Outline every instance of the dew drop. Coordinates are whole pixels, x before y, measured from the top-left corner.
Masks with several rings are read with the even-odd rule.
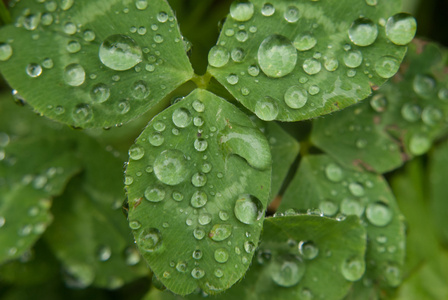
[[[409,143],[409,151],[414,155],[421,155],[428,151],[430,149],[431,145],[431,141],[426,135],[420,134],[415,134],[411,136]]]
[[[141,223],[139,221],[133,220],[135,221],[130,221],[129,223],[129,227],[134,230],[136,230],[140,228],[141,228]]]
[[[197,249],[198,250],[193,251],[192,256],[193,258],[197,260],[201,259],[203,255],[202,251]]]
[[[377,112],[383,112],[386,110],[387,106],[387,101],[386,97],[382,94],[377,94],[373,96],[370,101],[370,105],[374,111],[375,110]]]
[[[387,79],[391,77],[397,73],[399,69],[400,65],[400,62],[395,58],[391,56],[382,56],[375,64],[375,70],[378,75],[383,78]]]
[[[256,248],[254,243],[250,241],[245,241],[244,246],[245,252],[249,254],[253,252],[255,249]]]
[[[288,38],[280,35],[272,35],[263,40],[258,50],[258,60],[261,70],[269,77],[278,78],[283,77],[291,73],[295,68],[297,61],[297,51]]]
[[[294,23],[298,21],[299,17],[299,11],[297,7],[293,6],[288,6],[290,7],[287,7],[284,13],[284,17],[286,21],[290,23]]]
[[[245,54],[243,49],[239,48],[236,48],[232,50],[231,55],[232,60],[236,62],[242,62],[244,60]]]
[[[136,160],[140,160],[144,155],[145,153],[144,148],[139,145],[135,144],[130,147],[129,152],[130,159]]]
[[[304,275],[306,267],[304,263],[298,260],[287,259],[289,260],[277,261],[273,262],[271,266],[271,277],[274,282],[280,286],[285,287],[291,287],[297,285],[300,281]]]
[[[198,100],[195,100],[192,105],[193,109],[197,112],[204,112],[205,108],[205,107],[204,103]]]
[[[201,229],[197,228],[193,231],[193,233],[194,237],[198,240],[202,240],[203,239],[205,235],[205,231]]]
[[[411,42],[414,37],[416,32],[417,26],[416,20],[410,15],[406,13],[399,13],[389,18],[386,24],[386,35],[389,39],[391,41],[395,44],[400,45],[405,45]]]
[[[99,83],[92,88],[90,92],[90,96],[93,102],[96,103],[102,103],[108,100],[110,96],[110,91],[106,84],[100,83]]]
[[[245,1],[236,1],[231,4],[230,9],[230,14],[231,16],[234,20],[242,22],[247,21],[251,19],[254,13],[254,6],[251,2]]]
[[[344,261],[341,266],[341,272],[345,279],[349,281],[355,281],[361,278],[365,271],[365,263],[363,259],[361,258],[354,257]]]
[[[333,182],[339,182],[343,179],[344,175],[344,174],[342,170],[338,165],[334,163],[329,163],[325,168],[325,174],[328,179]]]
[[[69,22],[65,24],[63,29],[66,34],[71,35],[75,34],[77,30],[77,29],[76,25],[70,22]]]
[[[159,202],[165,199],[166,193],[161,187],[153,187],[149,186],[151,187],[147,187],[144,193],[145,197],[148,201],[156,203],[157,202]]]
[[[111,69],[118,71],[122,71],[130,69],[135,66],[142,61],[142,51],[140,47],[133,39],[128,36],[124,35],[117,34],[110,36],[104,40],[99,49],[99,58],[103,64]]]
[[[275,12],[275,8],[271,3],[267,3],[265,4],[264,4],[261,10],[262,15],[267,16],[272,16]]]
[[[210,223],[212,218],[211,215],[212,214],[201,212],[198,218],[198,221],[200,225],[206,225]]]
[[[330,201],[324,201],[319,204],[319,208],[325,216],[333,216],[337,213],[338,209],[338,207],[334,202]]]
[[[147,0],[136,0],[135,3],[137,9],[140,10],[145,10],[147,8],[148,4]]]
[[[76,124],[83,124],[88,122],[92,120],[93,116],[93,112],[91,107],[87,104],[82,103],[80,104],[79,104],[73,109],[72,116],[73,119]]]
[[[194,143],[194,147],[197,151],[202,152],[206,150],[208,145],[208,142],[206,140],[199,138],[201,139],[196,139]]]
[[[204,207],[207,202],[208,198],[206,193],[202,191],[196,191],[192,196],[190,200],[191,205],[196,208]]]
[[[303,64],[303,69],[306,73],[310,75],[314,75],[320,72],[322,67],[321,63],[317,60],[313,58],[308,58],[310,59],[305,60]]]
[[[331,72],[335,71],[339,67],[339,63],[337,59],[335,58],[329,57],[331,58],[326,58],[325,61],[324,66],[327,71]]]
[[[148,139],[151,145],[155,146],[156,147],[161,146],[164,142],[164,138],[161,134],[157,133],[153,133]]]
[[[344,56],[344,62],[347,67],[352,68],[356,68],[360,66],[363,60],[363,58],[361,52],[358,50],[354,50],[347,52]]]
[[[191,115],[188,109],[184,108],[180,107],[182,108],[178,108],[173,112],[172,119],[173,123],[178,127],[180,128],[184,128],[188,126],[191,123],[192,119]]]
[[[248,74],[251,76],[255,77],[259,75],[259,71],[260,72],[258,67],[254,65],[252,65],[248,67]]]
[[[42,66],[47,69],[50,69],[54,67],[54,63],[52,59],[50,58],[45,58],[42,62]]]
[[[13,49],[12,48],[9,44],[3,43],[1,43],[0,46],[0,60],[2,61],[6,61],[11,57],[13,53]]]
[[[166,125],[162,122],[160,121],[156,121],[153,125],[153,127],[156,131],[161,132],[162,132],[166,129]]]
[[[359,197],[364,196],[365,192],[364,188],[362,184],[355,182],[351,182],[348,187],[352,195]]]
[[[229,214],[225,211],[221,211],[223,210],[219,211],[219,218],[223,221],[227,221],[229,218]]]
[[[42,73],[42,67],[38,64],[32,63],[28,65],[27,64],[26,71],[27,75],[33,78],[35,78],[41,75]]]
[[[370,223],[376,226],[381,227],[388,225],[391,222],[393,214],[391,210],[387,204],[382,202],[376,202],[368,205],[366,209],[366,216]]]
[[[319,248],[311,241],[301,241],[300,243],[299,241],[298,248],[299,252],[305,259],[310,260],[314,259],[318,255],[319,251]]]
[[[155,228],[148,228],[150,229],[145,229],[141,230],[138,236],[137,242],[140,248],[145,251],[148,252],[153,252],[158,250],[162,245],[162,238],[161,234],[159,230]]]
[[[138,250],[133,247],[127,247],[125,250],[125,261],[128,266],[132,266],[136,265],[140,262],[141,258],[139,253]]]
[[[293,42],[294,47],[298,50],[301,51],[306,51],[311,49],[314,48],[317,43],[316,39],[312,34],[308,33],[299,33],[295,38]]]
[[[298,86],[292,86],[285,91],[284,99],[287,106],[293,109],[297,109],[301,108],[306,104],[308,99],[308,95],[307,91]]]
[[[95,40],[96,36],[94,32],[90,30],[85,30],[83,33],[83,37],[86,42],[93,42],[91,41]]]
[[[367,18],[359,18],[353,22],[350,27],[348,31],[349,37],[354,44],[358,46],[368,46],[374,43],[377,38],[378,34],[378,29],[376,24],[371,20]]]
[[[222,241],[230,237],[230,236],[232,232],[232,225],[226,224],[217,224],[213,226],[209,234],[209,236],[212,240],[217,241]]]
[[[102,246],[98,249],[97,254],[97,256],[99,260],[104,262],[105,261],[109,260],[112,254],[112,251],[110,247],[106,246]]]
[[[255,106],[255,114],[261,119],[265,121],[271,121],[275,119],[278,115],[279,111],[277,103],[273,98],[267,96],[262,100],[258,101]]]
[[[222,270],[218,268],[218,270],[217,268],[214,272],[214,275],[218,278],[220,278],[224,275]]]
[[[413,88],[416,93],[422,96],[426,96],[434,92],[436,86],[436,82],[434,78],[432,76],[428,75],[423,75],[420,74],[416,75],[413,81]]]
[[[68,52],[73,54],[79,52],[81,50],[81,46],[79,42],[75,41],[70,41],[67,45],[66,49],[67,49]]]
[[[384,273],[385,278],[390,287],[396,287],[400,285],[402,281],[402,275],[400,267],[394,264],[390,264],[386,266]]]
[[[169,150],[165,150],[159,154],[155,160],[154,165],[154,172],[158,180],[165,184],[173,186],[178,184],[182,182],[187,178],[189,171],[187,167],[187,162],[185,156],[180,150],[170,149]]]
[[[207,182],[207,178],[205,174],[201,173],[196,173],[192,176],[191,180],[192,184],[196,187],[204,187]]]
[[[159,12],[157,16],[157,20],[161,23],[163,23],[167,22],[167,21],[169,17],[167,13],[162,11],[160,12]]]
[[[421,117],[424,123],[428,125],[433,126],[437,124],[442,121],[443,117],[443,113],[437,108],[433,106],[428,106],[426,107],[425,107],[422,113]]]
[[[227,250],[223,248],[218,248],[220,249],[215,250],[214,255],[215,260],[219,263],[223,263],[227,262],[229,258],[229,254]]]
[[[75,0],[61,0],[60,3],[60,5],[61,9],[65,11],[66,10],[70,9],[73,5]]]
[[[85,80],[85,71],[83,67],[80,65],[75,63],[73,64],[69,64],[69,65],[65,67],[63,77],[65,81],[68,85],[76,87],[77,86],[79,86],[83,84]]]
[[[241,222],[245,224],[252,224],[261,219],[263,214],[263,206],[260,200],[257,198],[248,194],[244,194],[239,196],[239,197],[236,201],[234,208],[234,213],[237,219]]]
[[[195,279],[200,279],[204,277],[205,275],[205,271],[199,268],[194,268],[191,272],[192,277]]]
[[[353,199],[345,198],[341,203],[341,213],[345,215],[356,215],[359,217],[363,214],[364,210],[364,206],[362,205],[357,201]]]
[[[421,109],[418,105],[410,103],[406,103],[402,108],[401,111],[402,116],[406,121],[411,122],[415,122],[419,120],[421,116]]]

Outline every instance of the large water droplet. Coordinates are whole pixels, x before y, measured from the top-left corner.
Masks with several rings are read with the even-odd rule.
[[[265,137],[258,129],[254,128],[232,125],[232,129],[227,127],[223,130],[220,133],[217,137],[220,144],[232,154],[235,154],[245,159],[248,163],[248,164],[257,169],[263,170],[268,168],[271,164],[271,156],[270,147]]]
[[[285,287],[291,287],[297,285],[305,274],[306,266],[302,261],[290,258],[286,260],[278,261],[273,262],[271,266],[271,277],[274,282],[280,286]]]
[[[354,44],[358,46],[368,46],[374,43],[377,38],[378,34],[378,29],[375,23],[371,20],[367,18],[359,18],[352,23],[348,31],[349,37]]]
[[[203,207],[207,202],[207,200],[208,198],[206,193],[202,191],[196,191],[192,196],[190,202],[193,207],[198,208]]]
[[[187,166],[187,162],[185,157],[183,153],[178,150],[170,149],[164,151],[159,154],[155,160],[154,165],[154,172],[157,178],[163,183],[169,185],[176,185],[184,181],[187,177],[189,173]]]
[[[191,123],[192,119],[191,115],[188,109],[181,107],[182,108],[178,108],[174,111],[172,116],[172,120],[175,125],[180,128],[184,128],[188,126]]]
[[[399,13],[389,18],[386,24],[386,34],[390,41],[391,41],[395,44],[400,45],[405,45],[412,41],[414,37],[416,32],[417,26],[416,20],[410,15],[406,13]]]
[[[138,236],[137,242],[140,248],[143,250],[147,252],[152,252],[158,250],[162,245],[162,238],[161,234],[159,230],[155,228],[151,228],[147,229],[141,230]]]
[[[310,260],[314,259],[318,255],[319,251],[319,248],[311,241],[301,241],[300,243],[299,241],[298,248],[299,252],[305,259]]]
[[[330,181],[337,182],[341,181],[343,179],[344,175],[343,171],[340,166],[334,163],[331,163],[327,165],[325,169],[325,174],[326,176]]]
[[[135,160],[139,160],[144,156],[145,152],[142,146],[135,144],[131,146],[129,150],[129,155],[131,159]]]
[[[391,56],[382,56],[375,64],[375,70],[378,75],[383,78],[387,79],[391,77],[397,73],[399,69],[400,65],[400,62],[395,58]]]
[[[217,45],[213,47],[212,47],[208,55],[208,60],[210,65],[217,68],[225,66],[228,62],[230,58],[230,53],[225,47]]]
[[[76,87],[77,86],[79,86],[83,84],[85,80],[85,71],[83,67],[80,65],[75,63],[69,65],[65,67],[63,77],[65,81],[68,85]]]
[[[349,281],[355,281],[361,278],[365,271],[365,262],[362,258],[354,257],[344,261],[341,266],[341,272],[345,279]]]
[[[215,260],[219,263],[224,263],[228,261],[229,255],[228,251],[227,250],[223,248],[218,248],[220,249],[215,250],[214,255]]]
[[[110,91],[107,85],[100,83],[99,83],[92,88],[90,94],[91,98],[94,103],[102,103],[108,100],[110,96]]]
[[[290,86],[285,93],[284,98],[285,102],[288,106],[289,107],[293,109],[297,109],[301,108],[307,103],[308,97],[308,92],[300,87],[298,86]]]
[[[237,21],[243,22],[248,20],[251,19],[254,13],[254,6],[251,2],[245,1],[234,1],[230,7],[230,13],[231,17]]]
[[[366,216],[370,223],[376,226],[380,227],[385,226],[391,222],[393,214],[391,210],[387,204],[382,202],[376,202],[368,205],[366,209]]]
[[[236,218],[243,223],[248,224],[252,224],[261,219],[263,212],[263,206],[260,200],[253,196],[246,194],[240,195],[235,204],[234,211]]]
[[[297,62],[297,51],[288,38],[280,35],[272,35],[263,40],[258,50],[258,62],[263,72],[269,77],[278,78],[288,75],[294,70]]]
[[[265,121],[271,121],[275,119],[278,115],[279,110],[278,109],[277,101],[270,97],[266,96],[263,100],[259,100],[256,104],[255,107],[255,114],[261,119]]]
[[[157,202],[159,202],[165,199],[166,194],[165,190],[161,187],[151,187],[151,186],[147,188],[146,189],[144,193],[145,197],[148,201],[156,203]]]
[[[2,61],[6,61],[11,57],[13,53],[13,49],[12,48],[9,44],[3,43],[1,43],[0,46],[0,60]]]
[[[133,39],[125,35],[117,34],[110,36],[104,40],[99,49],[99,57],[102,63],[106,66],[114,70],[121,71],[127,70],[135,66],[142,61],[142,51],[140,47]]]
[[[209,236],[212,240],[217,241],[222,241],[228,238],[232,233],[232,225],[226,224],[215,224],[209,233]]]

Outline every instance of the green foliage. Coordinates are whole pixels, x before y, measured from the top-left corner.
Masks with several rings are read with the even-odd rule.
[[[448,160],[448,101],[447,50],[436,43],[413,39],[417,30],[416,19],[401,10],[400,0],[280,0],[276,1],[248,0],[225,1],[211,0],[10,0],[0,11],[0,70],[14,97],[0,92],[0,294],[2,299],[189,299],[393,299],[446,299],[448,291],[446,287],[448,246],[446,189],[444,185]],[[409,0],[402,6],[417,11],[419,1]]]

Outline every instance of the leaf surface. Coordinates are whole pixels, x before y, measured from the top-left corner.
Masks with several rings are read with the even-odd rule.
[[[251,1],[235,1],[232,5],[216,46],[212,48],[209,54],[209,73],[228,89],[231,94],[250,110],[263,120],[299,121],[312,118],[344,108],[370,96],[372,86],[379,86],[396,73],[406,51],[405,45],[411,41],[416,31],[416,21],[409,15],[399,14],[400,1],[374,1],[370,2],[354,0],[348,1],[290,1],[284,0],[272,2],[255,0]]]
[[[130,160],[126,172],[130,226],[134,231],[136,242],[142,254],[159,280],[170,290],[181,295],[189,294],[199,287],[209,293],[218,293],[228,288],[241,278],[247,270],[259,239],[270,191],[271,156],[268,142],[247,116],[225,100],[203,90],[198,89],[154,118],[130,149]]]
[[[126,122],[144,113],[158,103],[169,93],[192,77],[193,72],[186,54],[175,16],[165,0],[150,1],[116,0],[111,1],[93,0],[56,2],[16,1],[11,2],[14,24],[3,27],[0,32],[2,52],[0,70],[10,85],[40,113],[52,119],[78,127],[108,127]]]

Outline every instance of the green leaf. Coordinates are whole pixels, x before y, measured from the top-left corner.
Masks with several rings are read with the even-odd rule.
[[[152,120],[130,149],[130,160],[126,172],[129,212],[129,221],[139,248],[154,273],[167,288],[178,294],[187,295],[199,287],[208,293],[217,293],[228,288],[241,278],[247,270],[259,238],[270,191],[271,156],[268,142],[247,116],[231,104],[207,91],[197,89],[184,99],[167,109]]]
[[[429,150],[433,141],[448,132],[448,77],[445,70],[448,52],[434,44],[426,44],[420,40],[410,45],[408,54],[401,70],[392,80],[377,91],[369,100],[328,117],[317,119],[314,123],[312,134],[312,142],[346,167],[358,169],[365,169],[383,173],[397,168],[410,158],[423,154]]]
[[[369,282],[373,280],[373,284],[381,286],[397,286],[401,281],[401,270],[404,260],[405,242],[403,218],[399,210],[394,197],[383,177],[372,173],[351,171],[343,168],[328,156],[322,155],[304,157],[294,178],[285,193],[279,209],[283,211],[290,208],[299,209],[319,209],[324,215],[334,216],[339,213],[345,215],[356,215],[360,217],[367,231],[368,240],[366,257],[367,267],[364,281]]]
[[[82,181],[79,177],[70,183],[65,193],[54,201],[53,208],[55,219],[52,226],[50,226],[44,236],[46,241],[56,256],[62,263],[67,276],[65,280],[67,285],[74,288],[85,288],[91,285],[104,288],[115,289],[121,287],[122,285],[146,274],[148,270],[140,263],[140,258],[137,249],[133,246],[129,235],[125,233],[127,227],[126,222],[119,210],[113,208],[111,204],[107,205],[94,199],[83,189]]]
[[[352,283],[345,276],[351,277],[355,272],[364,272],[364,258],[366,237],[365,230],[357,217],[351,216],[343,221],[307,215],[298,215],[265,219],[261,245],[251,266],[244,279],[225,293],[216,297],[210,296],[211,299],[240,299],[244,300],[257,299],[340,299],[347,293]],[[156,292],[152,292],[144,299],[175,299],[166,293],[162,295]],[[187,299],[201,299],[201,295],[187,297]],[[347,270],[347,262],[351,263],[352,269]]]
[[[1,49],[0,70],[10,85],[15,89],[40,113],[53,119],[78,127],[108,127],[126,122],[142,114],[151,108],[177,87],[191,78],[193,73],[186,54],[175,16],[166,1],[101,0],[85,1],[43,2],[29,1],[11,2],[14,24],[3,27],[0,32]]]
[[[448,244],[448,221],[446,217],[446,212],[448,212],[448,205],[446,188],[445,183],[448,173],[446,166],[448,166],[448,142],[445,141],[443,144],[436,148],[431,157],[430,164],[430,178],[429,182],[430,186],[431,204],[431,214],[436,224],[437,231],[439,231],[442,239],[445,244]]]
[[[396,73],[406,51],[405,45],[411,41],[416,31],[416,22],[410,15],[398,14],[401,2],[397,0],[372,2],[369,6],[365,1],[352,0],[324,2],[320,1],[276,1],[272,4],[261,0],[237,1],[233,3],[217,44],[209,53],[209,73],[228,89],[231,94],[250,110],[263,120],[271,120],[294,121],[308,119],[344,108],[365,98],[371,93],[371,86],[379,86]]]

